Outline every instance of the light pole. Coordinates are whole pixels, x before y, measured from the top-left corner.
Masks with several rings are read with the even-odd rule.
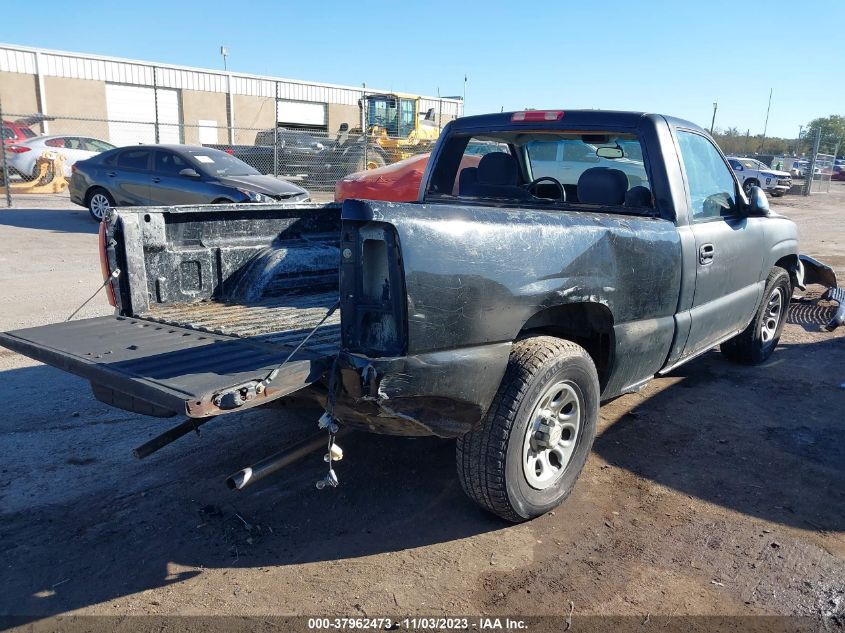
[[[714,130],[715,118],[718,106],[718,102],[713,102],[713,112],[711,122],[710,133],[712,137]]]
[[[221,46],[220,49],[220,54],[222,55],[223,59],[224,67],[224,71],[227,71],[227,60],[229,53],[229,48],[225,46]]]

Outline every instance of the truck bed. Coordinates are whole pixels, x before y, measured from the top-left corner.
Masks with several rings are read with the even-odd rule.
[[[268,298],[248,304],[240,304],[209,301],[190,303],[155,305],[141,318],[146,320],[216,334],[227,335],[280,345],[295,346],[316,326],[328,310],[337,300],[337,292],[325,292],[317,294]],[[336,311],[308,341],[306,348],[322,355],[332,355],[337,352],[340,342],[340,312]]]
[[[110,245],[106,253],[109,270],[121,269],[118,279],[111,284],[119,303],[117,315],[24,329],[0,334],[0,344],[90,380],[96,397],[119,408],[161,417],[179,414],[200,418],[254,406],[287,395],[322,379],[340,347],[340,311],[333,313],[266,387],[256,392],[273,369],[285,360],[337,302],[340,223],[339,205],[216,205],[212,207],[177,207],[121,209],[110,230]],[[225,404],[236,391],[245,397],[232,406]]]

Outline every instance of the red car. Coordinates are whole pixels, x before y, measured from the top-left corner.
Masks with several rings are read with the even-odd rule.
[[[20,121],[9,121],[3,120],[0,135],[4,144],[10,145],[27,139],[37,137],[36,133]]]
[[[412,202],[417,200],[421,181],[431,153],[425,153],[408,158],[390,165],[370,170],[350,174],[337,182],[335,189],[335,202],[341,202],[348,198],[402,202]],[[469,167],[477,167],[482,156],[466,154],[461,161],[460,170]]]

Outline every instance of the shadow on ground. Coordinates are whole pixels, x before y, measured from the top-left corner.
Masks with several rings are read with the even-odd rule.
[[[0,209],[0,225],[22,228],[42,230],[52,232],[75,233],[97,233],[99,227],[92,219],[87,210],[78,209]]]
[[[455,477],[453,442],[436,439],[408,439],[355,434],[344,441],[346,457],[337,469],[342,484],[338,489],[316,493],[313,483],[326,473],[319,454],[243,492],[229,492],[222,483],[226,475],[278,449],[312,426],[321,411],[254,411],[209,423],[201,441],[189,436],[138,465],[129,455],[129,448],[148,439],[154,427],[140,418],[106,419],[109,410],[97,404],[77,418],[56,422],[75,452],[44,455],[25,466],[49,485],[69,492],[62,501],[4,512],[0,535],[5,572],[0,614],[37,617],[61,613],[201,575],[201,569],[276,566],[359,557],[459,539],[508,527],[470,504]],[[810,345],[785,345],[764,368],[736,367],[712,352],[674,373],[679,383],[641,402],[636,411],[611,424],[596,441],[595,452],[609,462],[676,491],[756,517],[786,525],[835,531],[845,530],[845,455],[838,440],[844,392],[815,369],[803,375],[800,360],[826,354],[844,367],[843,338]],[[7,450],[24,453],[43,438],[23,426],[48,417],[45,404],[29,403],[25,385],[46,384],[78,403],[89,397],[84,382],[52,369],[40,366],[7,371],[0,378],[3,394],[21,419],[1,424]],[[0,484],[0,506],[16,485],[21,473],[4,467]],[[98,432],[120,437],[111,446],[95,439]],[[57,472],[44,474],[52,461]]]

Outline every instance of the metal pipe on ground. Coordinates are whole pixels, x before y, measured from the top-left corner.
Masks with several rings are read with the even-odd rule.
[[[177,440],[192,431],[197,431],[200,426],[212,420],[215,416],[201,418],[191,418],[187,420],[134,449],[133,453],[136,458],[142,459],[156,452],[165,446]]]
[[[252,465],[238,471],[227,478],[226,485],[231,490],[240,490],[264,478],[318,450],[328,448],[328,436],[322,431],[321,433],[309,436],[299,442],[272,455]],[[345,436],[351,429],[341,428],[336,435],[336,439]]]

